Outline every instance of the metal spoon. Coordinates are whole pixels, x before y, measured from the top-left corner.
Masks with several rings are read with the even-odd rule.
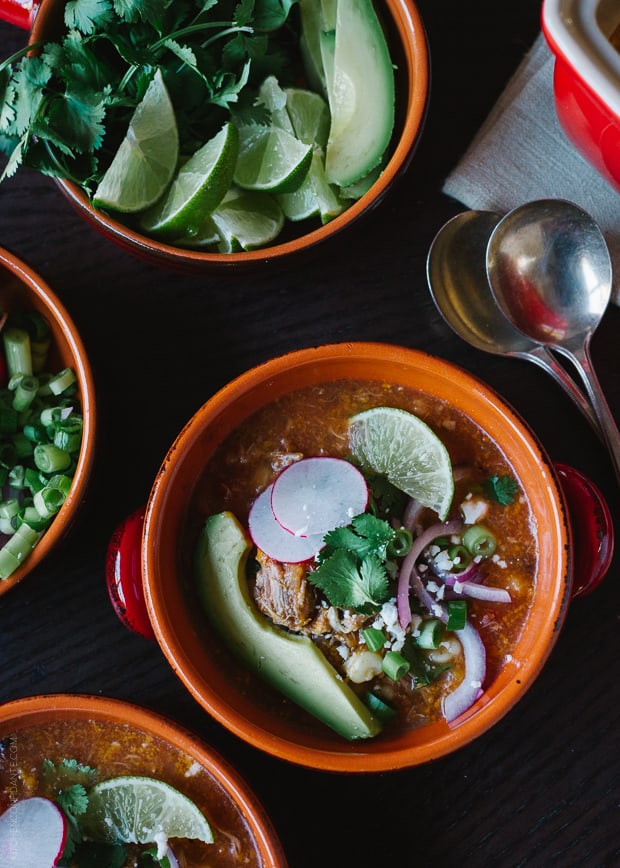
[[[547,372],[562,387],[600,436],[598,424],[588,401],[572,379],[547,347],[530,339],[512,325],[497,304],[487,278],[485,255],[489,237],[502,218],[496,212],[469,210],[456,215],[442,227],[431,244],[427,259],[427,278],[432,298],[445,321],[461,338],[476,348],[493,354],[511,356],[532,362]]]
[[[612,285],[612,270],[609,252],[601,231],[589,215],[574,204],[560,199],[545,199],[527,203],[510,212],[498,222],[489,239],[486,258],[488,279],[499,305],[515,327],[534,341],[555,348],[573,363],[580,375],[599,423],[619,482],[620,478],[620,433],[612,415],[591,362],[589,342],[609,303]]]

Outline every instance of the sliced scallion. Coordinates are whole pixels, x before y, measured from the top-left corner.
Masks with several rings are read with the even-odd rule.
[[[453,600],[448,602],[447,607],[448,616],[446,628],[449,631],[459,630],[464,628],[467,621],[467,604],[465,600]]]
[[[13,326],[3,328],[2,335],[6,361],[9,378],[16,374],[29,375],[33,374],[31,357],[30,338],[28,332],[24,329]]]
[[[462,535],[462,541],[464,545],[473,557],[489,557],[495,552],[497,543],[494,535],[486,528],[480,525],[471,525],[465,529]]]
[[[392,706],[385,702],[375,694],[369,691],[366,694],[364,698],[365,703],[370,710],[378,719],[386,721],[392,719],[396,716],[397,712]]]
[[[395,651],[388,651],[383,658],[382,667],[384,672],[391,680],[396,681],[403,677],[409,672],[410,666],[409,662],[399,653]]]
[[[429,618],[424,620],[420,626],[420,633],[416,640],[419,647],[429,650],[438,648],[444,636],[444,625],[438,618]]]
[[[34,450],[34,461],[36,466],[43,472],[48,474],[67,469],[71,464],[71,457],[69,453],[59,448],[51,443],[46,444],[38,444]]]
[[[379,651],[384,645],[386,641],[386,637],[382,631],[374,627],[367,627],[361,631],[361,637],[371,652]]]
[[[412,542],[413,540],[411,532],[407,528],[401,527],[396,530],[395,533],[394,538],[389,542],[386,550],[389,557],[396,557],[403,558],[408,554],[412,546]]]

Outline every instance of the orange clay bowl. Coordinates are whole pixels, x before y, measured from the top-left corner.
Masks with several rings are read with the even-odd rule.
[[[318,769],[342,772],[378,772],[414,766],[456,751],[486,731],[509,711],[536,679],[558,636],[569,598],[571,535],[564,501],[552,463],[528,428],[494,391],[458,367],[418,351],[374,343],[348,343],[301,350],[264,363],[231,382],[204,404],[181,432],[165,458],[148,501],[143,533],[142,574],[148,611],[158,642],[175,672],[201,706],[230,731],[261,750],[290,762]],[[264,405],[295,389],[344,378],[375,380],[414,388],[441,398],[473,419],[501,448],[528,495],[538,536],[539,552],[538,575],[529,617],[509,661],[472,707],[452,726],[442,721],[400,734],[383,733],[374,739],[347,742],[310,717],[283,713],[283,700],[265,684],[259,706],[244,689],[237,689],[229,667],[234,664],[205,619],[197,619],[187,592],[191,579],[180,566],[180,542],[188,516],[188,507],[198,476],[220,442],[240,423]]]
[[[42,730],[46,754],[36,758],[41,761],[46,758],[56,762],[73,758],[98,770],[106,761],[113,772],[105,777],[128,774],[160,778],[179,789],[200,807],[212,827],[214,835],[214,865],[225,867],[240,864],[235,858],[226,859],[219,851],[218,841],[226,841],[225,832],[234,830],[242,836],[244,864],[258,868],[287,868],[287,863],[280,841],[264,809],[245,781],[219,754],[177,724],[147,709],[115,699],[83,695],[50,694],[19,699],[0,705],[0,739],[5,745],[7,763],[0,765],[0,790],[8,793],[11,800],[25,796],[17,771],[21,762],[26,762],[25,747],[29,731]],[[72,726],[82,724],[82,737]],[[222,845],[223,854],[229,848]]]
[[[396,118],[389,160],[382,174],[366,194],[340,215],[325,225],[311,223],[289,224],[278,239],[270,246],[254,251],[224,254],[188,250],[153,240],[126,226],[112,216],[93,208],[79,187],[68,181],[59,181],[61,190],[81,216],[106,236],[127,250],[154,264],[189,273],[208,273],[221,270],[236,271],[239,267],[284,260],[308,250],[340,233],[377,205],[408,166],[416,148],[423,125],[429,93],[429,58],[425,32],[414,0],[376,0],[377,11],[385,24],[391,55],[396,69]],[[30,42],[34,44],[59,31],[65,0],[44,0],[34,22]]]
[[[50,356],[49,368],[53,372],[69,367],[73,369],[77,377],[84,423],[82,443],[71,489],[62,507],[23,565],[8,578],[0,581],[0,596],[16,585],[30,572],[36,569],[47,555],[66,534],[73,522],[84,499],[93,464],[95,444],[95,389],[91,370],[82,341],[72,320],[61,302],[44,281],[28,267],[5,249],[0,248],[0,310],[9,312],[16,309],[35,309],[45,317],[52,332],[52,348]]]

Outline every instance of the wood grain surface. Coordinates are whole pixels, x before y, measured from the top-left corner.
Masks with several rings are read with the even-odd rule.
[[[158,269],[119,249],[79,219],[51,180],[24,169],[0,187],[0,242],[36,270],[63,300],[79,329],[89,353],[97,386],[100,421],[96,470],[83,511],[66,542],[36,572],[0,600],[0,702],[36,693],[71,692],[103,694],[140,703],[177,719],[233,762],[263,801],[281,837],[292,868],[348,868],[352,866],[572,866],[620,865],[620,562],[617,556],[603,585],[593,595],[573,602],[557,645],[539,678],[521,702],[493,729],[459,753],[412,770],[382,775],[336,776],[295,768],[253,750],[209,718],[182,687],[157,646],[124,630],[110,607],[104,580],[105,551],[114,527],[145,500],[166,450],[189,417],[216,389],[249,367],[285,351],[326,342],[365,340],[392,342],[427,351],[458,364],[487,382],[509,401],[536,432],[552,457],[586,472],[604,491],[617,521],[620,501],[608,456],[571,403],[542,371],[525,362],[489,356],[467,346],[450,331],[436,312],[426,285],[425,264],[428,247],[443,222],[463,207],[440,193],[442,180],[457,161],[539,30],[540,0],[418,0],[432,55],[432,90],[427,123],[416,155],[406,175],[381,205],[336,242],[316,248],[309,260],[238,276],[190,277]],[[620,420],[620,309],[609,309],[593,341],[593,356],[613,412]],[[23,44],[27,34],[0,24],[0,53],[3,58]]]

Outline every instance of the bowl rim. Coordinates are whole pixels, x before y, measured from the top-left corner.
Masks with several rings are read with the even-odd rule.
[[[161,739],[177,750],[184,752],[203,767],[229,795],[249,827],[262,860],[261,864],[270,868],[287,868],[288,863],[276,830],[265,808],[240,772],[216,750],[190,730],[162,714],[140,705],[123,700],[99,695],[51,693],[23,697],[0,704],[0,738],[9,736],[31,726],[64,720],[95,720],[100,722],[125,724]]]
[[[82,443],[71,487],[66,499],[51,525],[41,538],[24,564],[6,579],[0,581],[0,597],[35,569],[63,536],[73,521],[85,496],[93,469],[97,420],[94,377],[84,344],[75,324],[67,309],[45,280],[24,262],[4,248],[0,247],[0,266],[8,271],[43,303],[49,317],[58,324],[74,359],[74,366],[80,389],[80,400],[83,423]]]
[[[597,20],[597,12],[603,0],[543,0],[541,25],[545,36],[553,53],[567,63],[592,91],[596,99],[602,101],[620,120],[620,53],[612,46]]]
[[[105,214],[93,208],[78,186],[69,180],[55,179],[57,184],[70,203],[89,223],[118,244],[137,255],[151,261],[154,256],[163,264],[192,271],[206,264],[227,269],[261,262],[268,263],[285,259],[292,254],[304,252],[337,235],[366,212],[371,211],[380,203],[392,185],[409,166],[422,133],[430,96],[430,59],[427,35],[415,0],[382,0],[400,37],[399,48],[404,54],[408,85],[403,125],[384,170],[369,190],[342,213],[330,221],[290,240],[278,242],[260,249],[227,254],[180,248],[149,238],[126,226],[111,214]],[[33,44],[40,40],[40,29],[45,26],[49,4],[45,3],[36,18],[30,40]]]
[[[418,350],[380,343],[356,342],[300,349],[264,362],[235,378],[207,400],[180,432],[162,463],[148,500],[143,531],[142,560],[143,584],[148,613],[159,645],[175,673],[201,706],[225,727],[250,744],[287,761],[326,771],[367,772],[388,771],[417,765],[450,753],[479,736],[508,712],[534,682],[552,650],[565,616],[570,592],[571,560],[571,533],[566,504],[554,466],[534,434],[511,406],[488,386],[458,366]],[[341,366],[360,356],[373,365],[380,361],[392,366],[415,366],[416,372],[425,371],[471,391],[477,405],[491,406],[495,425],[506,431],[506,443],[514,437],[522,450],[521,463],[534,461],[538,484],[548,498],[549,514],[544,516],[553,529],[554,539],[547,554],[555,568],[543,607],[538,590],[538,606],[530,612],[527,625],[536,622],[545,641],[528,639],[536,644],[535,653],[527,653],[524,660],[509,660],[485,693],[455,727],[442,723],[432,725],[437,737],[431,742],[408,744],[402,740],[380,752],[380,737],[366,742],[343,743],[341,750],[321,745],[308,746],[273,733],[237,711],[229,701],[218,696],[184,646],[187,625],[176,626],[168,607],[157,564],[164,528],[171,529],[166,517],[166,504],[186,450],[192,450],[205,423],[219,419],[236,401],[242,404],[245,419],[252,411],[251,395],[256,386],[265,383],[279,391],[278,378],[294,371],[332,365]],[[340,379],[344,374],[324,379]]]

